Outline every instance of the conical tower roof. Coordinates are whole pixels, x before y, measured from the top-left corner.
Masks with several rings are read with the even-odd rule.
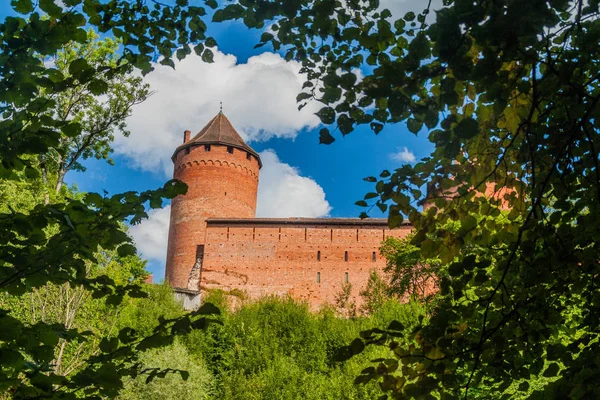
[[[213,144],[227,146],[231,146],[248,152],[257,158],[260,167],[262,167],[262,162],[258,154],[248,145],[245,142],[233,126],[227,117],[221,111],[201,130],[188,141],[178,147],[173,154],[173,159],[180,150],[188,147],[192,147],[200,145]]]

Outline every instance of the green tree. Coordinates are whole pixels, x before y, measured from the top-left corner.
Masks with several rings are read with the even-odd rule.
[[[145,376],[139,376],[134,379],[126,380],[124,387],[117,398],[121,400],[177,400],[187,398],[203,400],[211,398],[214,382],[213,378],[201,361],[191,356],[186,348],[176,340],[172,345],[163,348],[146,351],[141,357],[141,361],[144,368],[157,368],[163,371],[170,370],[184,371],[183,376],[189,374],[189,378],[183,379],[181,374],[169,374],[161,379],[154,379],[147,383]]]
[[[368,315],[377,311],[385,303],[391,300],[393,297],[390,290],[390,286],[386,279],[381,276],[375,268],[370,273],[369,278],[365,287],[360,293],[361,296],[364,302],[360,308],[362,312]]]
[[[7,16],[0,25],[0,112],[2,116],[0,123],[0,176],[14,191],[30,186],[32,181],[48,180],[52,171],[56,172],[58,189],[62,178],[58,173],[74,167],[83,156],[107,156],[112,133],[123,127],[106,108],[118,103],[123,111],[132,101],[126,97],[115,99],[113,83],[134,65],[148,69],[155,50],[170,54],[172,49],[191,40],[201,44],[204,34],[186,32],[187,24],[201,26],[199,15],[205,10],[189,7],[184,16],[168,7],[151,10],[144,5],[126,1],[46,1],[14,0],[10,2],[16,11],[27,16]],[[10,203],[0,214],[0,292],[15,296],[21,296],[50,284],[56,287],[83,288],[110,306],[118,305],[125,297],[147,297],[137,281],[120,283],[105,274],[88,277],[88,266],[100,264],[100,249],[125,257],[135,255],[135,249],[123,227],[126,222],[135,223],[147,217],[146,209],[161,207],[164,200],[185,192],[185,185],[171,180],[162,188],[141,193],[129,192],[108,197],[93,193],[75,197],[48,194],[42,203],[33,201],[32,207],[16,208]],[[100,340],[99,351],[86,358],[80,370],[68,376],[57,374],[54,368],[55,349],[61,340],[73,342],[90,340],[88,332],[75,327],[69,328],[63,323],[22,321],[4,306],[0,310],[0,355],[0,391],[16,398],[99,396],[114,397],[122,386],[123,376],[136,376],[144,371],[136,358],[141,351],[171,343],[175,335],[206,327],[218,310],[207,304],[200,311],[176,318],[162,319],[147,337],[142,337],[131,327],[122,328],[115,336],[105,336]],[[121,57],[88,58],[83,49],[95,47],[84,27],[95,27],[102,33],[110,31],[126,45]],[[64,113],[60,106],[68,96],[82,94],[94,112]],[[96,122],[103,139],[98,143],[94,129]],[[58,54],[58,63],[44,62]],[[157,376],[161,371],[145,371],[150,376]],[[209,49],[202,52],[208,61],[211,55]],[[59,53],[68,47],[76,53]],[[57,164],[49,166],[49,157]]]
[[[440,282],[440,303],[407,347],[395,339],[401,330],[371,331],[363,340],[387,343],[405,364],[400,370],[387,366],[368,371],[361,380],[380,379],[384,390],[398,397],[421,397],[442,393],[445,397],[468,396],[474,386],[485,386],[490,396],[513,395],[513,383],[522,382],[517,389],[529,394],[528,380],[541,375],[558,380],[542,387],[541,398],[595,398],[600,371],[593,356],[598,352],[598,248],[600,173],[598,168],[599,4],[598,0],[488,1],[447,0],[432,22],[427,19],[430,9],[398,18],[379,8],[379,1],[302,0],[273,2],[251,1],[225,5],[211,16],[215,22],[240,18],[250,28],[271,28],[262,34],[259,45],[269,43],[290,59],[300,60],[308,79],[298,101],[317,100],[325,105],[317,114],[325,125],[334,125],[343,136],[365,123],[378,133],[389,123],[405,122],[412,133],[426,132],[436,149],[419,163],[366,179],[376,186],[361,204],[372,201],[388,215],[392,228],[408,217],[416,229],[414,241],[425,259],[439,259],[448,266],[448,278]],[[163,64],[172,65],[171,54],[181,58],[194,51],[210,63],[215,40],[205,36],[204,8],[179,0],[172,5],[124,0],[109,1],[83,0],[40,1],[38,10],[31,0],[12,0],[13,7],[28,17],[7,17],[0,29],[2,134],[0,176],[18,180],[18,170],[29,176],[37,174],[29,155],[45,154],[57,145],[62,134],[78,136],[82,125],[76,122],[65,123],[47,114],[54,104],[40,94],[40,88],[58,93],[78,82],[92,81],[111,66],[92,67],[82,58],[72,67],[72,78],[60,77],[38,57],[53,54],[68,41],[85,42],[85,24],[113,34],[125,43],[124,59],[147,72],[155,51]],[[146,216],[144,205],[161,206],[161,196],[172,197],[183,190],[171,183],[163,191],[102,197],[90,194],[85,200],[41,207],[28,215],[13,213],[0,216],[0,289],[17,291],[49,281],[78,281],[84,259],[90,259],[98,244],[109,250],[121,245],[123,255],[132,250],[118,223],[129,217],[136,221]],[[2,313],[3,355],[22,350],[33,356],[33,343],[16,343],[17,337],[38,337]],[[105,359],[85,379],[101,378],[116,366]],[[52,223],[62,232],[40,245],[40,231]],[[3,373],[13,377],[24,371],[16,356]],[[423,213],[417,204],[427,198],[422,189],[427,183],[432,190],[427,201],[435,205]],[[320,142],[331,143],[335,138],[328,128],[321,129]],[[507,220],[497,220],[501,207],[510,208]],[[104,282],[85,283],[109,293]],[[83,384],[81,379],[70,384],[97,388],[98,382]],[[449,220],[461,225],[458,229],[445,229]],[[216,9],[217,1],[206,0],[205,5]],[[363,66],[364,78],[359,80],[356,71]],[[32,383],[39,391],[50,386]],[[43,379],[34,368],[31,377]]]
[[[399,239],[391,237],[387,238],[382,244],[380,249],[381,253],[386,259],[386,266],[384,270],[389,277],[389,293],[401,299],[406,299],[412,296],[421,301],[427,302],[436,295],[436,292],[443,275],[440,261],[433,259],[425,259],[421,254],[421,249],[411,243],[413,236],[411,235],[405,238]]]
[[[75,77],[74,85],[58,93],[48,92],[48,98],[56,103],[51,112],[61,123],[78,122],[82,128],[79,135],[72,137],[65,135],[60,137],[58,145],[39,158],[44,178],[49,168],[56,181],[51,183],[56,192],[60,191],[66,174],[71,170],[85,171],[81,161],[90,158],[105,159],[112,165],[109,155],[112,151],[111,145],[116,132],[128,137],[129,133],[124,122],[131,113],[132,107],[146,100],[150,94],[149,85],[145,84],[140,77],[131,74],[132,68],[130,64],[125,64],[114,72],[109,70],[98,75],[95,80],[81,82]],[[117,53],[121,42],[108,38],[101,40],[94,31],[90,30],[84,43],[70,42],[54,56],[44,59],[44,62],[55,67],[56,73],[67,79],[72,78],[73,62],[82,59],[92,68],[104,67],[117,68],[120,57]]]
[[[435,147],[432,155],[413,166],[408,165],[366,179],[376,186],[358,205],[368,205],[369,200],[388,213],[391,227],[397,226],[407,217],[416,228],[413,243],[426,261],[438,259],[448,266],[448,277],[440,282],[440,300],[431,317],[417,334],[415,347],[404,348],[394,339],[395,331],[370,332],[365,342],[386,343],[404,364],[401,370],[378,368],[363,379],[381,379],[383,390],[397,397],[470,396],[474,387],[484,387],[489,397],[514,396],[516,391],[544,398],[593,398],[600,395],[595,384],[600,372],[593,359],[598,350],[598,262],[600,171],[598,167],[600,78],[598,58],[599,2],[578,0],[516,2],[505,0],[479,2],[447,0],[432,20],[426,19],[431,10],[394,17],[376,1],[306,1],[277,3],[249,2],[228,6],[213,16],[217,20],[241,18],[250,26],[272,25],[261,41],[286,52],[286,58],[301,61],[309,79],[298,101],[317,100],[325,105],[317,114],[325,125],[332,124],[343,135],[350,134],[357,125],[368,124],[377,133],[390,123],[405,122],[412,133],[425,132]],[[540,376],[557,379],[532,394],[529,382]],[[321,130],[321,142],[330,143],[335,139],[327,127]],[[509,209],[506,220],[497,218],[503,208]],[[356,69],[363,67],[364,79],[358,80]],[[418,203],[434,205],[422,213]],[[450,220],[459,225],[458,229],[445,228]]]

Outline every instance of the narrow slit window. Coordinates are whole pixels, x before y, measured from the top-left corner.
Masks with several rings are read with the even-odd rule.
[[[227,148],[227,152],[231,154],[233,154],[233,148],[232,146],[228,146]]]
[[[251,154],[249,153],[248,152],[246,156],[247,160],[250,160],[251,158]]]
[[[321,277],[320,272],[317,272],[317,283],[320,283],[321,281]]]
[[[205,145],[204,146],[204,150],[207,152],[211,151],[211,145],[207,144]]]
[[[317,253],[317,260],[320,261],[321,261],[321,253],[319,250]]]
[[[348,251],[345,251],[344,257],[344,261],[347,262],[348,262]]]
[[[348,283],[349,281],[349,276],[348,272],[345,272],[345,283]]]
[[[376,252],[373,252],[372,255],[372,261],[375,262],[376,262]]]

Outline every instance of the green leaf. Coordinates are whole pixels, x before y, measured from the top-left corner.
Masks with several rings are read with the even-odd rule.
[[[211,303],[204,303],[196,312],[196,314],[203,315],[220,315],[220,309],[213,304]]]
[[[70,63],[68,68],[69,74],[70,74],[76,77],[80,75],[83,71],[90,68],[90,67],[88,63],[84,58],[80,58],[75,60]]]
[[[460,276],[463,272],[465,269],[462,263],[458,262],[456,262],[451,264],[448,268],[448,272],[450,276],[455,277]]]
[[[105,353],[111,353],[115,351],[118,347],[119,342],[117,338],[103,338],[100,343],[99,346],[100,350]]]
[[[365,201],[366,200],[374,198],[379,197],[378,193],[370,192],[368,193],[364,196]]]
[[[39,0],[39,7],[50,16],[53,17],[57,18],[61,16],[62,14],[62,9],[60,6],[56,5],[55,0]]]
[[[365,346],[364,342],[360,339],[356,338],[350,343],[350,347],[354,355],[360,354],[365,348]]]
[[[100,79],[93,79],[88,85],[88,87],[91,93],[97,96],[101,95],[107,92],[108,88],[109,88],[108,84],[104,81]]]
[[[303,100],[309,99],[312,98],[312,94],[304,92],[301,93],[296,96],[296,101],[299,102]]]
[[[322,123],[327,124],[332,124],[335,120],[335,116],[336,114],[333,108],[329,107],[324,107],[317,112],[316,115],[321,119]]]
[[[180,370],[178,371],[181,377],[184,381],[187,381],[190,375],[188,371]]]
[[[213,56],[214,58],[213,52],[209,49],[205,49],[201,57],[204,62],[209,63],[213,63]]]
[[[424,123],[413,118],[409,118],[407,122],[407,126],[410,132],[417,134],[421,129]]]
[[[122,257],[131,256],[136,254],[136,250],[135,246],[131,244],[125,243],[118,247],[117,252],[120,257]]]
[[[355,202],[355,206],[356,205],[360,207],[366,207],[368,206],[367,202],[363,200],[358,200],[360,201]]]
[[[343,135],[347,135],[353,131],[353,127],[354,121],[345,114],[341,114],[338,118],[338,126],[340,130],[340,131]]]
[[[62,127],[62,132],[68,137],[75,137],[81,134],[82,130],[82,127],[80,123],[75,122],[71,122]]]
[[[389,324],[388,329],[388,330],[403,331],[404,331],[405,327],[403,324],[396,320],[394,320]]]
[[[33,11],[33,7],[32,0],[11,0],[11,5],[16,12],[23,14],[27,14]]]
[[[216,0],[205,0],[205,4],[210,7],[210,8],[215,9],[218,7],[218,4]]]
[[[404,19],[406,21],[412,21],[414,20],[416,16],[414,12],[410,11],[405,14]]]
[[[474,118],[468,117],[463,119],[458,123],[454,129],[454,132],[460,137],[465,139],[469,139],[475,137],[479,132],[479,123]]]
[[[205,46],[210,47],[215,47],[217,44],[216,40],[212,37],[209,37],[205,39],[204,44]]]
[[[560,369],[559,365],[555,362],[554,362],[552,363],[551,363],[545,371],[544,370],[543,376],[548,378],[557,376],[558,373]]]
[[[334,142],[335,140],[336,139],[332,136],[327,128],[322,128],[319,133],[319,143],[328,145]]]
[[[404,220],[403,216],[401,214],[398,214],[394,215],[390,215],[388,218],[388,226],[392,229],[396,228],[401,226]]]

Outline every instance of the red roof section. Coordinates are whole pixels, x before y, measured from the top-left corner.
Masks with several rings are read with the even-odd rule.
[[[262,163],[258,154],[248,145],[245,142],[233,126],[227,117],[220,111],[208,124],[188,141],[179,146],[174,152],[173,157],[181,150],[187,147],[209,144],[213,144],[227,146],[231,146],[246,151],[256,157],[262,168]]]

